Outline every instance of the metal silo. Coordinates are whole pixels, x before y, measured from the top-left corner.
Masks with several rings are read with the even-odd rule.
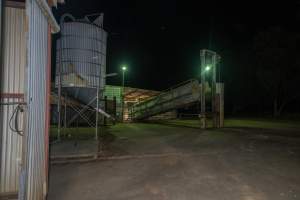
[[[68,95],[86,104],[90,103],[96,96],[97,90],[104,90],[105,85],[106,63],[106,49],[107,33],[102,27],[103,15],[99,15],[94,21],[91,21],[89,16],[84,17],[83,19],[77,20],[72,16],[66,13],[62,18],[61,23],[61,36],[57,43],[56,78],[56,84],[59,88],[59,84],[66,91]],[[72,21],[65,22],[63,21],[68,17]]]
[[[56,77],[55,82],[58,89],[58,139],[60,139],[61,115],[61,102],[62,90],[64,91],[64,95],[75,99],[79,102],[93,108],[97,111],[95,120],[96,132],[95,137],[97,140],[98,126],[98,112],[105,115],[105,113],[99,108],[102,107],[100,101],[105,87],[106,67],[106,51],[107,33],[103,28],[103,14],[97,14],[87,15],[82,19],[75,19],[71,14],[64,14],[61,18],[60,22],[61,30],[61,37],[57,40],[56,63]],[[78,115],[81,115],[81,111],[78,111]]]

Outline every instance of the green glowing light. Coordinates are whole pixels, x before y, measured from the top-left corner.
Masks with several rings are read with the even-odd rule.
[[[127,70],[127,66],[125,65],[123,65],[122,68],[123,71],[126,71]]]
[[[205,71],[209,71],[211,68],[212,67],[208,65],[205,67]]]

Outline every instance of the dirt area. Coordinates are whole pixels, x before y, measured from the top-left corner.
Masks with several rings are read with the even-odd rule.
[[[255,200],[300,199],[300,129],[245,128],[241,127],[203,130],[192,128],[152,124],[120,124],[111,128],[109,132],[116,136],[115,140],[109,145],[107,150],[111,151],[113,155],[120,156],[120,159],[76,164],[52,165],[50,169],[50,175],[49,200],[71,200],[75,199],[98,200],[123,200],[127,199],[134,200],[147,199],[160,200],[191,200],[195,199],[212,200]]]

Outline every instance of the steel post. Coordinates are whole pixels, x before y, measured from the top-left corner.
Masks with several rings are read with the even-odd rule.
[[[107,96],[105,96],[104,99],[104,108],[105,108],[104,110],[107,114],[108,109],[107,100]],[[104,125],[107,125],[107,117],[104,116]]]
[[[205,66],[206,62],[205,57],[205,50],[201,50],[200,52],[201,64],[201,71],[200,69],[201,75],[201,101],[201,106],[200,121],[201,125],[200,125],[202,129],[205,129],[206,127],[206,105],[205,98],[206,100],[205,94],[206,90],[205,77]]]
[[[64,128],[66,133],[67,123],[67,101],[66,103],[67,98],[67,94],[65,94],[64,103]]]
[[[124,120],[124,98],[125,84],[125,70],[123,70],[122,73],[122,106],[121,104],[122,108],[122,115],[121,118],[123,122]]]
[[[96,112],[96,116],[95,131],[95,140],[98,140],[98,125],[99,117],[98,113],[99,107],[99,86],[97,86],[96,93],[97,93],[96,96],[96,105],[97,103],[96,108],[97,108]]]
[[[214,53],[212,57],[212,78],[211,91],[212,89],[211,98],[212,111],[213,119],[213,127],[216,128],[218,127],[217,121],[218,116],[216,112],[217,112],[216,106],[217,108],[216,102],[217,104],[216,97],[217,99],[216,92],[216,74],[217,60],[216,53]]]

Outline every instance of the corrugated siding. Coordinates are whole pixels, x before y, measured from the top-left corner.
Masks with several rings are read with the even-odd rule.
[[[3,38],[3,65],[1,71],[2,76],[1,79],[1,102],[13,102],[22,101],[22,98],[16,97],[24,93],[24,76],[26,52],[25,23],[25,9],[17,8],[5,7],[5,14],[4,31]],[[18,190],[22,147],[22,137],[15,132],[12,131],[9,127],[9,121],[17,105],[1,105],[0,118],[0,133],[2,137],[0,148],[1,148],[1,162],[0,185],[0,192],[15,192]],[[23,127],[23,120],[20,119],[20,127]],[[15,96],[15,98],[11,97]]]
[[[57,41],[56,66],[57,64],[56,81],[56,86],[58,83],[58,76],[59,72],[58,70],[61,63],[62,85],[64,87],[89,87],[96,88],[100,84],[100,89],[104,89],[105,82],[106,66],[106,49],[107,33],[103,29],[92,24],[77,22],[69,22],[63,24],[61,28],[62,33],[62,37]],[[98,81],[100,76],[100,82]]]
[[[45,198],[46,179],[45,156],[45,119],[46,115],[45,111],[46,107],[46,98],[47,62],[48,40],[47,41],[48,33],[48,25],[47,20],[39,8],[35,0],[27,0],[26,5],[29,24],[27,61],[28,63],[28,89],[27,93],[28,111],[27,117],[28,119],[27,127],[26,146],[25,186],[25,199],[30,200],[40,200]]]

